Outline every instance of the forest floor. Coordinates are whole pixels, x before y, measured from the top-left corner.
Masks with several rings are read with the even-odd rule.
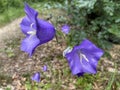
[[[36,72],[41,72],[41,82],[40,82],[42,85],[39,90],[107,90],[106,88],[110,87],[113,88],[109,90],[120,90],[120,78],[119,80],[120,72],[120,45],[113,45],[113,48],[109,51],[111,56],[110,58],[104,57],[102,57],[98,65],[98,73],[95,75],[88,75],[88,74],[82,77],[72,76],[67,61],[62,55],[63,50],[67,47],[63,38],[59,39],[59,43],[58,44],[55,38],[51,41],[45,44],[38,47],[35,52],[32,58],[28,58],[30,57],[24,52],[20,51],[20,43],[21,41],[24,37],[20,29],[19,24],[21,22],[22,18],[18,18],[9,24],[5,26],[0,28],[0,90],[27,90],[24,88],[26,88],[25,84],[28,80],[29,82],[32,74]],[[42,67],[47,64],[48,70],[45,72],[42,71]],[[109,86],[110,85],[109,81],[113,85]],[[10,88],[12,89],[6,89],[6,87]],[[114,78],[111,77],[114,76]]]

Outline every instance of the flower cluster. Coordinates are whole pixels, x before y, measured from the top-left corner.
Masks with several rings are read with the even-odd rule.
[[[25,16],[20,24],[21,29],[22,31],[26,36],[26,38],[22,41],[21,46],[21,50],[26,52],[30,55],[28,56],[32,56],[34,51],[36,47],[42,44],[46,43],[54,38],[56,31],[55,32],[55,27],[50,23],[44,20],[38,18],[38,12],[32,8],[27,4],[25,2],[25,10],[26,16]],[[69,66],[71,70],[73,75],[76,75],[81,76],[85,73],[94,74],[98,71],[96,70],[98,62],[100,58],[103,54],[104,52],[90,41],[86,39],[84,39],[81,43],[80,45],[72,47],[68,47],[65,51],[64,49],[63,55],[67,60],[69,64]],[[69,34],[70,30],[70,29],[69,25],[65,24],[66,25],[63,25],[61,29],[64,34]],[[40,82],[40,73],[38,72],[32,76],[32,80],[38,82]],[[47,67],[46,64],[43,68],[43,71],[47,71]]]

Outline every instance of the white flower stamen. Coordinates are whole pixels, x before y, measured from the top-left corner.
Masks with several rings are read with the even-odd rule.
[[[32,30],[34,31],[28,31],[27,34],[34,35],[36,34],[36,30]]]
[[[33,22],[30,26],[31,30],[26,33],[30,35],[32,35],[30,36],[36,35],[36,31],[33,27],[34,23]]]
[[[30,26],[32,28],[34,24],[33,22]]]
[[[83,57],[88,63],[90,61],[88,59],[84,54],[80,53],[80,59],[81,61]]]
[[[87,56],[82,53],[80,51],[79,54],[78,52],[81,64],[83,64],[82,61],[83,59],[88,62],[89,62],[88,58],[86,57]]]

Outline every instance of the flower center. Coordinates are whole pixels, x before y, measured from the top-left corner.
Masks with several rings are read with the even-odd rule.
[[[30,26],[31,30],[26,33],[30,35],[32,35],[30,36],[36,35],[36,31],[33,27],[34,23],[33,22]]]
[[[84,54],[80,51],[78,51],[78,53],[80,60],[81,64],[83,64],[82,61],[84,60],[88,62],[89,62],[89,61],[85,54]]]

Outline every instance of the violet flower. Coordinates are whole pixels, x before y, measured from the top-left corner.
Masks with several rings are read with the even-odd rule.
[[[43,67],[43,71],[47,71],[47,66],[45,64]]]
[[[34,74],[31,79],[36,82],[39,83],[40,81],[40,73],[38,72]]]
[[[98,62],[100,58],[103,54],[104,52],[93,44],[93,43],[86,39],[84,40],[83,40],[81,44],[77,46],[74,46],[71,52],[66,53],[66,54],[65,56],[68,62],[73,75],[76,75],[81,76],[85,73],[94,74],[96,74],[97,70],[96,70]]]
[[[28,56],[32,56],[32,55],[36,47],[49,41],[52,40],[55,35],[55,30],[54,26],[50,23],[41,19],[37,18],[38,14],[38,12],[36,11],[27,4],[25,2],[25,9],[24,9],[26,14],[26,18],[25,16],[20,24],[21,29],[22,31],[26,36],[26,38],[22,41],[21,46],[21,50],[26,52],[30,55]]]
[[[70,27],[69,26],[65,24],[65,25],[62,26],[62,31],[63,33],[68,34],[70,30]]]

